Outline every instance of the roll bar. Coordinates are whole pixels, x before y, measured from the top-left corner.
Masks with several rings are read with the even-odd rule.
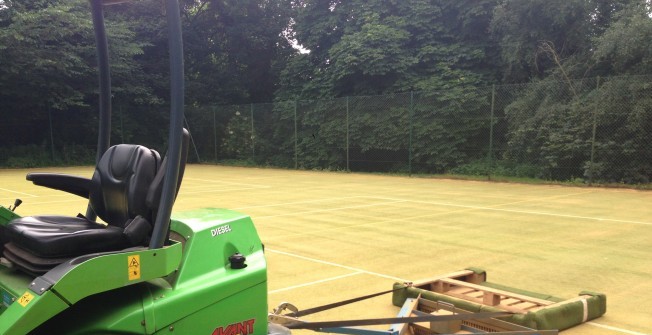
[[[180,170],[180,163],[182,152],[183,123],[184,117],[184,74],[183,49],[180,12],[178,0],[166,0],[166,7],[168,27],[170,64],[170,119],[168,143],[167,166],[162,167],[166,171],[164,179],[158,213],[152,234],[149,249],[161,248],[167,240],[172,208],[174,203]],[[103,6],[129,2],[128,0],[90,0],[96,40],[99,72],[100,114],[96,163],[110,146],[111,118],[111,86],[107,37],[105,28],[103,10]],[[91,220],[96,220],[96,215],[89,205],[86,215]]]
[[[108,42],[105,28],[103,10],[103,4],[107,1],[95,0],[91,0],[91,10],[96,42],[96,50],[99,74],[99,122],[98,143],[96,157],[96,165],[98,164],[102,156],[108,149],[110,145],[111,119],[111,83],[108,50]],[[92,221],[96,220],[97,216],[89,204],[86,211],[86,217]]]
[[[182,152],[184,109],[184,72],[183,49],[180,11],[178,0],[166,0],[168,26],[170,65],[170,126],[168,142],[168,158],[160,205],[150,243],[150,249],[162,248],[167,239],[170,223],[171,211],[175,200],[180,170],[180,163]]]

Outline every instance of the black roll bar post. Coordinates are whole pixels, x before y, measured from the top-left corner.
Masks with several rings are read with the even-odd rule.
[[[103,4],[103,0],[91,0],[91,7],[92,17],[96,41],[97,57],[99,73],[99,125],[98,142],[96,158],[96,165],[98,164],[102,156],[108,149],[110,145],[111,121],[111,83],[109,62],[108,49],[108,43],[104,21]],[[89,205],[86,212],[86,216],[90,221],[95,221],[97,217],[95,213]]]
[[[167,163],[161,198],[159,205],[159,210],[153,230],[149,248],[156,249],[163,247],[167,239],[172,208],[175,198],[180,169],[184,114],[184,73],[183,50],[180,9],[178,0],[166,0],[166,7],[168,24],[170,69],[170,127],[168,143]]]

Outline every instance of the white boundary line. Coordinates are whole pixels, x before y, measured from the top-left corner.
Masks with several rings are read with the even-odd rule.
[[[346,269],[360,273],[376,276],[396,281],[407,282],[408,280],[403,279],[396,277],[391,276],[365,270],[348,266],[322,260],[311,258],[277,250],[265,248],[266,253],[268,251],[274,253],[305,260],[317,263]]]
[[[284,288],[270,291],[269,290],[268,294],[272,294],[286,291],[313,285],[322,283],[341,279],[361,274],[364,272],[357,271],[352,273],[324,279],[307,283],[297,285]]]
[[[195,178],[187,177],[189,178],[184,177],[184,180],[188,180],[204,182],[223,184],[242,186],[248,186],[258,188],[268,188],[272,187],[270,185],[250,184],[247,183],[229,182],[221,180],[212,180]]]
[[[372,207],[377,206],[397,203],[408,202],[408,200],[397,200],[393,201],[372,204],[361,205],[341,207],[318,210],[315,210],[299,212],[293,212],[285,214],[272,215],[262,216],[252,216],[256,220],[261,219],[278,217],[287,216],[293,216],[313,213],[337,211],[341,210],[359,208]]]
[[[257,187],[244,187],[242,188],[238,188],[226,189],[218,188],[207,190],[192,191],[192,189],[188,189],[184,190],[183,187],[180,192],[180,193],[184,195],[196,194],[205,193],[219,193],[232,192],[248,190],[259,190],[263,188]]]
[[[37,196],[32,194],[16,191],[11,190],[3,188],[0,188],[0,190],[5,191],[12,193],[14,193],[28,196],[33,197],[39,197]]]
[[[586,324],[601,328],[620,332],[633,335],[650,335],[650,334],[634,331],[624,329],[606,325],[594,322],[587,322]]]
[[[232,210],[239,210],[257,208],[261,208],[274,207],[292,205],[312,203],[316,203],[323,202],[343,200],[359,198],[369,198],[369,196],[351,196],[349,197],[323,198],[314,200],[299,201],[293,202],[281,203],[266,205],[248,206],[242,207],[232,208]]]
[[[396,198],[378,197],[371,197],[373,198],[385,200],[403,201],[407,202],[420,203],[442,206],[455,207],[461,208],[482,210],[506,212],[525,214],[560,217],[580,219],[588,220],[603,221],[647,225],[652,225],[652,222],[646,222],[614,219],[593,217],[571,215],[552,213],[506,209],[480,206],[462,205],[447,203],[400,199]]]
[[[379,219],[376,217],[368,216],[357,214],[355,214],[356,216],[369,218],[370,221],[360,224],[350,225],[317,230],[308,231],[300,233],[294,233],[277,236],[269,237],[268,240],[276,240],[296,236],[313,235],[318,234],[324,232],[331,232],[335,230],[342,230],[352,228],[357,228],[365,226],[385,224],[388,223],[403,222],[410,223],[417,219],[432,218],[436,216],[446,215],[454,213],[464,211],[462,210],[457,210],[453,211],[441,212],[436,213],[396,218],[386,219],[378,221],[371,221]]]
[[[294,286],[269,292],[270,294],[307,286],[344,278],[361,274],[367,274],[393,280],[404,282],[408,282],[408,280],[395,277],[352,267],[308,257],[272,249],[266,248],[266,251],[278,254],[301,259],[322,264],[333,266],[350,270],[356,271],[352,273],[340,276],[329,278],[322,280]],[[645,333],[639,332],[620,328],[606,325],[594,322],[586,322],[586,324],[597,327],[632,335],[652,335]]]

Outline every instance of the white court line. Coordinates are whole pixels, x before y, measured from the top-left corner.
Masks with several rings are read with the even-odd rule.
[[[312,231],[301,233],[288,234],[274,237],[270,239],[281,239],[294,236],[313,235],[323,232],[331,232],[334,230],[340,230],[365,226],[374,225],[392,222],[411,222],[415,219],[431,218],[436,216],[440,216],[469,210],[469,208],[465,208],[461,209],[442,212],[438,212],[424,215],[410,216],[406,216],[378,221],[372,221],[362,224],[351,225],[334,228]],[[377,220],[378,218],[374,216],[364,215],[355,213],[349,215],[360,217],[364,217],[373,220]],[[357,196],[358,198],[383,199],[389,199],[372,196]],[[506,203],[500,205],[506,205],[524,202],[520,201],[518,202]]]
[[[272,249],[266,248],[266,251],[301,259],[322,264],[338,267],[354,271],[354,273],[322,280],[321,282],[325,282],[363,273],[402,282],[409,282],[408,280],[365,270],[347,266],[335,263],[312,258],[307,257]],[[652,335],[644,333],[633,331],[611,326],[601,324],[594,322],[587,322],[587,324],[594,326],[619,332],[632,335]],[[320,281],[314,282],[282,289],[272,291],[268,293],[274,293],[319,283]]]
[[[607,329],[624,333],[634,335],[650,335],[650,334],[634,331],[624,329],[615,327],[593,322],[587,322],[587,324],[597,327]]]
[[[311,203],[324,202],[336,200],[342,200],[360,198],[371,198],[368,196],[352,196],[348,197],[325,198],[313,200],[298,201],[294,202],[281,203],[266,205],[249,206],[234,208],[231,210],[239,210],[257,208],[275,207],[282,206]]]
[[[14,193],[28,196],[33,197],[39,197],[37,196],[32,194],[16,191],[11,190],[3,188],[0,188],[0,190],[5,191],[12,193]]]
[[[635,221],[593,217],[571,215],[563,214],[531,211],[527,211],[508,209],[504,209],[489,207],[477,206],[463,205],[448,203],[432,202],[426,201],[410,200],[382,197],[372,197],[377,199],[386,200],[402,201],[417,203],[421,203],[442,206],[457,207],[462,208],[484,210],[506,212],[537,215],[571,218],[580,219],[602,221],[608,221],[622,223],[626,223],[648,225],[652,225],[652,222]]]
[[[341,279],[361,274],[364,272],[357,271],[352,273],[324,279],[307,283],[297,285],[284,288],[270,291],[267,293],[272,294],[282,292],[290,290],[304,287],[313,285],[327,282]]]
[[[77,198],[73,198],[65,200],[49,201],[35,201],[23,202],[23,204],[36,205],[46,204],[63,203],[67,203],[78,202],[82,201],[87,202],[88,200],[84,198],[78,197]]]
[[[192,191],[211,190],[223,188],[234,188],[239,189],[243,188],[248,189],[257,189],[257,190],[270,188],[272,187],[255,187],[247,185],[231,185],[211,184],[193,184],[189,185],[185,185],[184,188]]]
[[[316,259],[298,255],[277,250],[266,248],[265,251],[267,251],[283,255],[301,259],[322,264],[333,266],[350,270],[357,272],[371,275],[402,282],[408,282],[408,280],[403,279],[396,277],[391,276],[365,270],[348,266],[326,261]]]
[[[180,194],[184,195],[189,194],[213,193],[221,193],[234,191],[253,190],[259,190],[262,188],[258,187],[255,187],[251,188],[240,188],[226,189],[222,189],[218,188],[209,190],[194,191],[181,189]]]
[[[283,214],[263,216],[255,216],[252,218],[256,219],[270,218],[286,216],[291,216],[307,214],[314,213],[326,212],[337,211],[347,209],[371,207],[389,204],[408,202],[407,200],[396,200],[398,201],[393,201],[374,204],[361,205],[342,207],[332,208],[320,210],[315,210],[299,212],[294,212]]]
[[[207,182],[225,184],[256,187],[259,188],[269,188],[272,186],[266,185],[252,184],[244,183],[232,182],[228,182],[220,180],[211,180],[195,178],[188,178],[184,177],[184,180],[191,180],[196,181]]]
[[[397,218],[388,219],[377,221],[370,221],[366,223],[344,226],[325,229],[309,231],[301,233],[296,233],[277,236],[271,237],[267,240],[273,240],[284,239],[289,237],[309,235],[317,235],[323,232],[331,232],[335,230],[343,230],[351,228],[357,228],[365,226],[376,225],[395,222],[405,222],[409,223],[414,221],[416,219],[431,218],[437,216],[446,215],[463,211],[464,210],[457,210],[453,211],[441,212],[431,214],[412,216],[408,216]],[[356,216],[369,218],[371,220],[377,220],[377,217],[355,214]]]

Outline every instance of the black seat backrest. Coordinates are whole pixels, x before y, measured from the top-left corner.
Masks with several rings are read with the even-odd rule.
[[[128,221],[139,215],[152,222],[152,211],[146,203],[146,198],[151,184],[160,168],[160,155],[155,151],[139,145],[122,144],[113,146],[106,151],[97,165],[92,178],[92,184],[89,197],[91,206],[97,215],[108,224],[123,228]]]

